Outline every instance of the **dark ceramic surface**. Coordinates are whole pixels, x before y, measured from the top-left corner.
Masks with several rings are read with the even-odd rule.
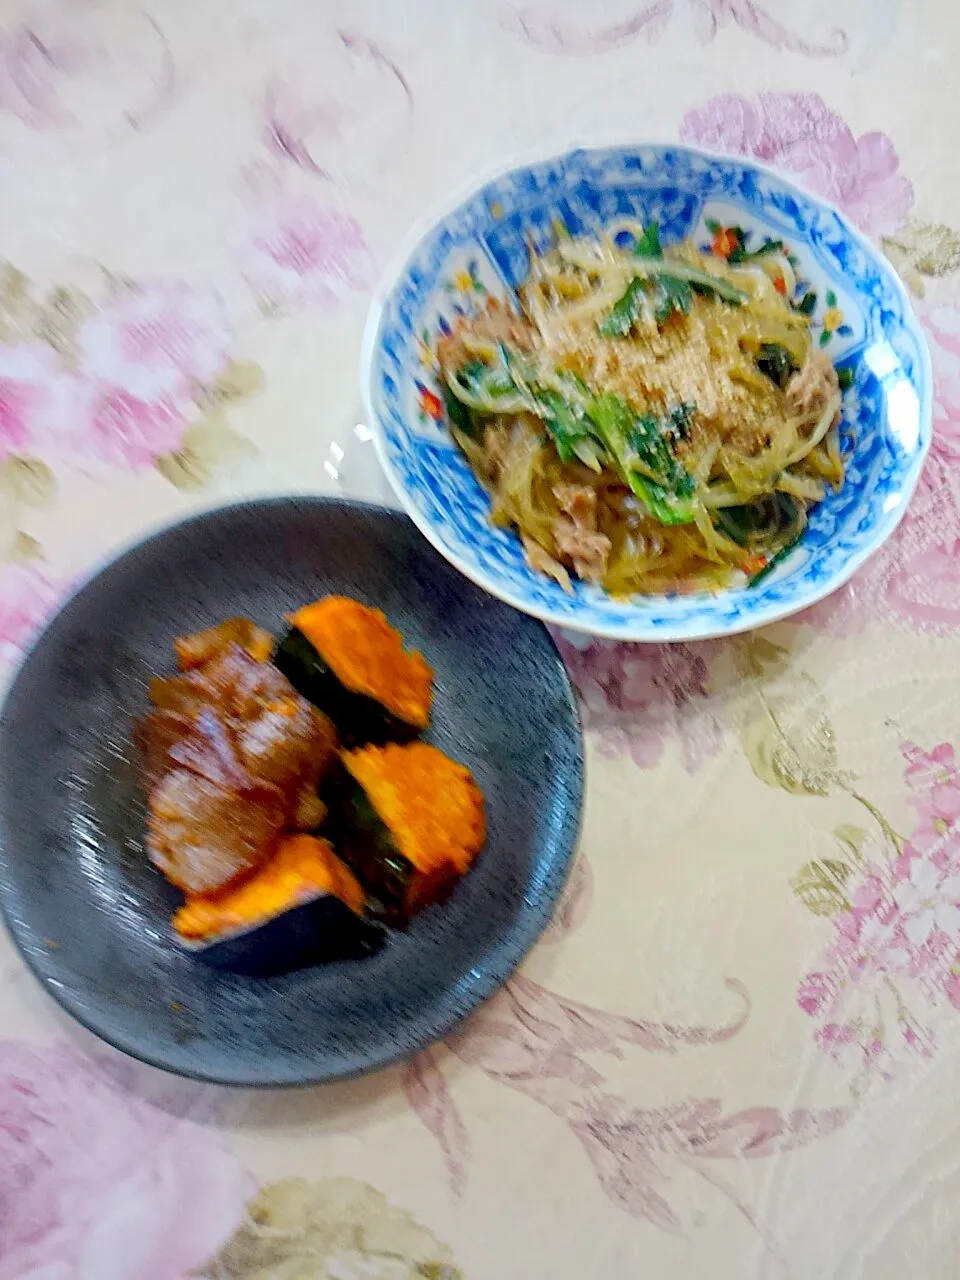
[[[566,671],[543,625],[486,596],[442,560],[404,517],[375,508],[319,498],[253,502],[204,515],[161,533],[123,555],[83,588],[54,620],[21,668],[4,706],[0,731],[0,889],[6,921],[23,955],[50,994],[81,1022],[116,1047],[159,1067],[205,1080],[242,1085],[290,1085],[343,1077],[382,1066],[443,1035],[502,984],[546,925],[566,877],[578,834],[583,792],[582,736]],[[426,912],[375,956],[260,978],[219,971],[177,948],[167,921],[179,895],[146,863],[141,847],[143,809],[130,737],[133,719],[145,709],[148,676],[172,668],[172,637],[239,612],[276,631],[291,608],[328,592],[346,593],[382,608],[437,671],[434,725],[429,738],[471,767],[487,798],[489,837],[478,863],[446,905]]]

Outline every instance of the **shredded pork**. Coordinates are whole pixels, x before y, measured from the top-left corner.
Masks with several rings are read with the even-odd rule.
[[[595,489],[585,485],[559,483],[553,487],[553,493],[564,515],[557,518],[553,526],[553,534],[556,550],[561,559],[569,561],[580,578],[587,581],[601,581],[606,572],[612,545],[610,539],[597,529],[597,494]]]
[[[822,414],[831,400],[839,393],[839,382],[836,370],[828,355],[822,352],[811,352],[801,369],[791,375],[785,389],[785,396],[788,409],[792,414]]]
[[[566,568],[551,556],[533,539],[526,535],[521,533],[521,540],[527,561],[531,568],[546,575],[554,580],[568,593],[572,593],[572,586]]]

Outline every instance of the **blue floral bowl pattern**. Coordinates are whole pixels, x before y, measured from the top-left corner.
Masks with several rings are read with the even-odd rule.
[[[757,163],[674,146],[641,146],[578,151],[510,171],[483,186],[428,229],[379,293],[368,320],[363,383],[379,458],[411,518],[443,555],[475,582],[519,609],[561,626],[623,640],[662,641],[704,638],[760,627],[809,606],[843,584],[896,528],[916,484],[931,437],[931,367],[925,341],[899,280],[884,258],[833,209]],[[528,243],[540,248],[550,241],[557,218],[574,234],[589,234],[622,216],[658,220],[665,243],[689,236],[706,245],[730,226],[750,239],[781,238],[795,260],[800,289],[816,293],[816,340],[855,375],[844,401],[843,443],[850,456],[845,485],[813,509],[802,542],[773,572],[753,586],[706,593],[612,599],[596,586],[577,583],[572,595],[528,567],[516,535],[488,523],[489,500],[444,427],[432,354],[435,336],[490,295],[505,297],[528,275]]]

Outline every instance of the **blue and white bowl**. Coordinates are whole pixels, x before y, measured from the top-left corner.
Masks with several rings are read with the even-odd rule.
[[[514,169],[485,184],[432,225],[419,228],[399,267],[381,287],[370,312],[365,341],[363,376],[367,408],[380,461],[412,520],[441,553],[470,579],[519,609],[562,627],[630,641],[688,640],[734,633],[768,624],[813,604],[843,584],[894,531],[914,490],[931,438],[931,366],[924,338],[898,277],[886,261],[834,208],[806,194],[778,174],[752,161],[676,146],[651,145],[582,150]],[[783,239],[797,263],[798,288],[817,292],[816,339],[837,363],[854,369],[854,383],[845,394],[843,435],[850,457],[844,487],[812,509],[807,530],[795,550],[758,584],[709,593],[611,598],[598,587],[577,582],[572,595],[527,566],[518,537],[489,523],[489,500],[439,418],[439,389],[431,352],[439,333],[492,295],[505,297],[528,276],[528,243],[545,248],[557,217],[575,234],[591,234],[621,216],[658,221],[665,243],[689,236],[709,245],[713,226],[741,226],[750,237]]]

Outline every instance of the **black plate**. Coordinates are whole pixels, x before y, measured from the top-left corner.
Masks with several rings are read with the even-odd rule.
[[[82,589],[53,621],[24,663],[8,695],[0,726],[0,891],[5,919],[26,961],[53,997],[83,1024],[119,1049],[155,1066],[207,1081],[240,1085],[293,1085],[342,1078],[384,1065],[442,1036],[502,984],[546,926],[566,877],[578,834],[583,788],[582,734],[565,669],[544,626],[487,596],[446,564],[403,516],[365,505],[319,498],[252,502],[203,515],[159,534],[122,555]],[[425,912],[374,957],[307,968],[267,979],[216,970],[178,948],[168,921],[179,896],[146,861],[141,843],[144,810],[130,728],[145,708],[148,676],[172,668],[172,637],[241,613],[277,632],[285,612],[329,592],[348,594],[381,608],[436,669],[435,716],[429,739],[471,767],[486,797],[489,835],[478,863],[445,905]]]

